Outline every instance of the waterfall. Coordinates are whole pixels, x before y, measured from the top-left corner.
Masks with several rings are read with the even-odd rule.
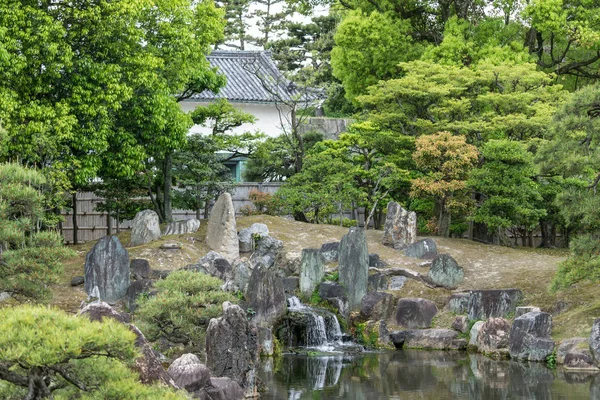
[[[294,310],[298,310],[305,309],[305,307],[301,302],[299,298],[295,296],[291,296],[291,297],[287,299],[288,310],[289,309]]]
[[[317,314],[312,311],[310,311],[309,315],[312,321],[312,322],[307,328],[307,345],[311,347],[317,347],[326,345],[328,341],[327,334],[323,317]]]
[[[308,306],[302,304],[298,297],[293,296],[287,299],[288,310],[306,315],[306,321],[305,344],[308,347],[317,347],[323,350],[333,350],[328,347],[334,344],[339,344],[341,340],[342,334],[338,319],[333,313],[323,310],[316,310]]]

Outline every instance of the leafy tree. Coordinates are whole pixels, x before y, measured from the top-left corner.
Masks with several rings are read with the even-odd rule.
[[[397,77],[401,70],[398,66],[399,62],[414,60],[420,56],[421,50],[419,46],[415,44],[409,34],[411,27],[407,21],[394,19],[388,14],[375,11],[369,14],[358,11],[350,13],[340,24],[335,34],[335,41],[336,45],[331,52],[331,62],[333,69],[333,75],[342,82],[348,99],[352,101],[358,95],[365,93],[367,87],[377,83],[378,81]]]
[[[485,59],[471,67],[444,65],[421,61],[399,64],[405,75],[401,78],[388,80],[370,88],[369,93],[356,99],[367,109],[369,118],[383,128],[409,135],[432,134],[439,131],[446,131],[467,136],[468,140],[473,143],[494,139],[526,140],[546,136],[553,113],[563,100],[566,93],[560,85],[552,85],[552,76],[537,70],[533,63],[515,64],[496,64]]]
[[[476,147],[467,143],[464,136],[454,136],[448,132],[440,132],[433,135],[422,135],[416,141],[416,150],[412,156],[417,168],[424,174],[412,180],[411,197],[416,198],[425,198],[430,197],[434,199],[435,205],[437,234],[445,237],[449,236],[452,215],[465,215],[471,205],[471,194],[466,185],[469,172],[473,169],[478,159],[478,152]]]
[[[208,206],[211,200],[230,189],[234,184],[229,170],[223,163],[223,156],[217,152],[221,149],[212,137],[196,134],[189,136],[185,147],[177,152],[174,157],[175,174],[179,191],[175,192],[174,202],[179,208],[196,210],[196,218],[200,219],[200,211],[204,206],[204,218],[208,218]]]
[[[484,161],[480,168],[473,170],[468,181],[468,187],[475,191],[481,201],[472,218],[475,222],[485,224],[500,242],[505,240],[505,230],[512,227],[520,227],[524,238],[538,223],[540,218],[546,216],[546,210],[540,206],[541,198],[538,186],[532,178],[537,174],[533,162],[533,156],[522,143],[506,140],[491,140],[483,146],[481,151]]]
[[[306,219],[305,216],[317,223],[327,219],[334,212],[340,213],[340,209],[363,207],[367,210],[366,223],[374,221],[375,227],[379,226],[382,212],[387,200],[400,198],[408,193],[409,179],[410,153],[414,146],[412,138],[394,134],[388,131],[381,131],[368,123],[356,123],[336,141],[329,140],[318,143],[307,157],[307,170],[293,176],[276,194],[287,211],[293,212],[296,219]]]
[[[42,399],[46,398],[121,399],[186,399],[186,395],[164,387],[143,385],[127,365],[133,361],[137,354],[134,344],[135,336],[125,325],[111,319],[101,322],[91,322],[86,318],[69,315],[62,311],[39,306],[19,306],[0,309],[0,346],[3,350],[0,354],[0,395],[4,398]]]
[[[199,351],[204,348],[204,334],[211,318],[218,317],[221,313],[221,306],[224,301],[236,302],[233,295],[220,289],[223,282],[217,278],[202,273],[189,270],[180,270],[172,273],[165,279],[157,281],[155,287],[159,293],[152,297],[142,297],[136,312],[136,317],[140,327],[151,341],[163,339],[171,343],[182,344],[189,348]]]
[[[103,178],[129,177],[143,170],[143,163],[150,160],[162,171],[164,206],[160,213],[163,220],[170,220],[171,158],[173,150],[182,144],[192,121],[179,107],[178,101],[207,88],[216,90],[224,82],[209,65],[205,57],[222,33],[222,16],[210,0],[200,2],[168,0],[156,3],[144,2],[133,4],[128,0],[101,2],[86,0],[76,3],[53,6],[29,0],[24,2],[10,1],[0,4],[0,25],[3,29],[3,79],[0,83],[0,96],[5,103],[0,116],[10,136],[7,157],[18,159],[24,164],[39,165],[52,170],[48,175],[59,181],[67,181],[73,189],[77,189],[99,175]]]
[[[257,8],[251,13],[251,17],[258,20],[257,25],[260,35],[251,39],[255,45],[265,48],[268,48],[270,41],[273,40],[274,36],[282,30],[286,20],[294,13],[294,7],[285,0],[253,0],[253,4]]]
[[[42,227],[48,224],[47,211],[44,207],[44,193],[47,189],[47,180],[39,171],[8,163],[0,165],[0,292],[6,292],[18,300],[32,299],[45,300],[51,296],[47,285],[56,282],[63,270],[62,261],[67,258],[73,256],[73,252],[64,248],[62,236],[53,231],[41,231]]]
[[[258,144],[255,151],[251,154],[246,166],[245,175],[246,181],[264,182],[283,181],[295,174],[295,169],[294,165],[295,159],[292,149],[286,136],[281,135],[274,138],[269,138]],[[323,140],[323,135],[316,132],[308,132],[302,135],[306,152],[310,152],[314,145]]]
[[[245,50],[247,42],[249,38],[248,27],[249,29],[249,7],[252,1],[248,0],[225,0],[216,2],[219,7],[224,9],[224,16],[226,23],[224,29],[224,36],[221,40],[222,43],[218,43],[214,48],[218,48],[221,44],[225,46],[240,50]]]
[[[527,3],[524,14],[530,24],[526,37],[526,43],[531,54],[535,55],[537,64],[545,70],[551,71],[560,77],[567,78],[564,83],[571,88],[576,88],[583,83],[593,82],[599,78],[600,53],[598,49],[600,42],[600,31],[599,24],[600,7],[599,3],[583,0],[535,0]]]

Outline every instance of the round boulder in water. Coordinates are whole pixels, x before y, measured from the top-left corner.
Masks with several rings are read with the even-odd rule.
[[[428,279],[437,286],[441,286],[447,288],[456,288],[464,279],[464,270],[449,254],[440,254],[433,260],[432,265],[428,273]]]

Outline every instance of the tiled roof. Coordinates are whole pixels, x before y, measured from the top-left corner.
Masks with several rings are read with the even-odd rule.
[[[227,82],[217,95],[208,90],[192,96],[188,101],[208,101],[220,98],[225,98],[230,101],[236,102],[265,102],[270,103],[301,99],[308,102],[316,101],[325,97],[324,91],[320,89],[299,87],[292,82],[286,79],[278,69],[271,58],[271,53],[267,51],[228,51],[214,50],[207,58],[212,67],[216,67],[226,76]]]

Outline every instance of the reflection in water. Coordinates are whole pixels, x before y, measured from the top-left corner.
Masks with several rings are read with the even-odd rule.
[[[265,362],[260,372],[260,377],[269,391],[260,399],[275,400],[335,399],[356,400],[466,399],[489,400],[500,399],[537,399],[541,400],[572,399],[600,400],[595,398],[600,392],[600,375],[549,369],[541,363],[521,363],[513,361],[495,361],[480,355],[471,355],[455,352],[404,350],[392,352],[345,356],[341,355],[318,357],[286,355],[274,367],[271,360]]]

